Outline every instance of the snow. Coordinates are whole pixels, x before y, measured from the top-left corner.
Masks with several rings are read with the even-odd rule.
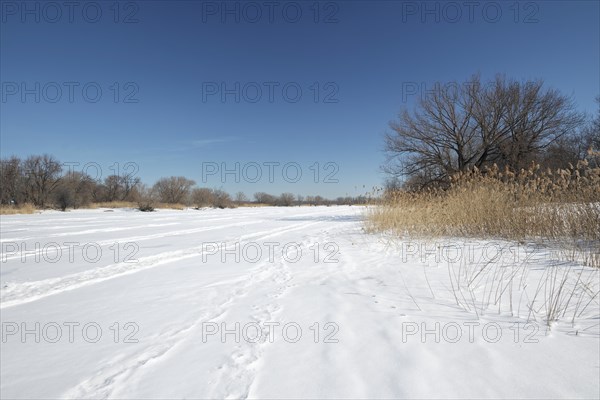
[[[508,398],[600,398],[600,343],[598,298],[592,296],[588,308],[585,290],[577,290],[565,306],[562,317],[548,328],[544,316],[553,296],[547,279],[549,271],[572,275],[564,287],[576,287],[578,275],[592,293],[598,286],[598,271],[554,259],[545,247],[459,238],[425,241],[392,239],[382,234],[366,234],[363,229],[364,207],[241,208],[230,210],[160,210],[151,214],[122,209],[106,212],[102,209],[6,216],[1,218],[0,315],[2,326],[0,389],[1,398]],[[461,251],[461,257],[451,256],[446,251]],[[495,258],[488,255],[493,250],[500,255]],[[466,277],[474,284],[465,288]]]

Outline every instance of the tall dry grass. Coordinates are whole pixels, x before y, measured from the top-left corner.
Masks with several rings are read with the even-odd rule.
[[[540,242],[552,241],[564,246],[578,259],[583,259],[587,265],[600,266],[600,168],[591,168],[587,161],[580,161],[576,166],[553,171],[540,169],[539,165],[533,164],[526,170],[515,173],[507,169],[502,171],[496,166],[482,170],[475,169],[452,176],[450,188],[411,192],[398,190],[385,193],[383,204],[368,211],[367,228],[370,232],[385,231],[401,236],[445,237],[468,237],[501,238],[512,240],[532,240]]]
[[[35,213],[36,209],[34,205],[29,203],[25,203],[17,206],[11,205],[0,205],[0,215],[4,215],[25,214],[30,214]]]

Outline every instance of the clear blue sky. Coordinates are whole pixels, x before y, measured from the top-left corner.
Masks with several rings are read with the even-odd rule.
[[[479,71],[485,80],[500,72],[517,79],[543,79],[547,85],[573,96],[580,110],[591,113],[595,110],[594,98],[600,93],[600,10],[598,1],[479,2],[470,9],[461,2],[356,1],[310,2],[226,2],[229,12],[222,13],[223,2],[181,1],[153,1],[121,2],[115,8],[115,1],[81,2],[72,9],[59,3],[2,1],[0,68],[2,88],[0,107],[1,156],[51,153],[63,162],[96,163],[103,168],[103,176],[110,174],[110,165],[136,162],[142,181],[152,184],[160,176],[183,175],[196,180],[200,186],[221,187],[232,193],[242,190],[251,196],[254,192],[316,194],[332,197],[361,194],[384,181],[379,168],[384,159],[382,137],[402,107],[411,107],[419,95],[407,93],[409,85],[430,88],[435,81],[462,81]],[[233,169],[240,162],[240,183],[230,173],[222,184],[219,174],[203,178],[203,163]],[[293,182],[297,164],[302,168],[302,179],[292,184],[282,177],[282,164],[293,163],[286,178]],[[268,180],[269,162],[279,162],[272,183]],[[263,177],[255,184],[256,167],[260,164]],[[320,173],[316,184],[313,165],[319,163]],[[322,182],[330,172],[337,183]],[[222,100],[221,83],[229,91]],[[293,103],[299,88],[303,97]]]

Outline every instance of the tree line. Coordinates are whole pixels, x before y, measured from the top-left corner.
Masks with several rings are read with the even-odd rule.
[[[573,100],[556,90],[544,87],[544,82],[540,80],[519,81],[500,75],[489,81],[482,82],[480,76],[475,75],[459,85],[437,83],[434,90],[428,92],[412,110],[404,109],[397,120],[390,123],[391,132],[385,135],[385,148],[388,158],[383,168],[389,175],[388,188],[401,186],[416,190],[431,187],[448,186],[452,175],[476,168],[480,170],[494,165],[517,172],[534,163],[549,169],[565,168],[587,158],[598,166],[598,152],[600,148],[600,95],[596,100],[599,107],[598,114],[592,119],[577,111]]]
[[[342,205],[365,204],[370,200],[365,196],[347,197],[339,197],[332,201],[321,196],[306,196],[283,193],[277,196],[262,192],[255,193],[252,201],[241,191],[232,196],[222,189],[197,187],[195,181],[182,176],[162,177],[151,186],[142,183],[140,178],[127,173],[109,175],[103,180],[96,180],[86,173],[66,169],[64,165],[50,154],[28,156],[25,160],[14,155],[0,160],[0,204],[18,206],[29,203],[38,208],[58,208],[64,211],[68,208],[82,208],[94,203],[129,202],[137,203],[141,211],[152,211],[157,204],[177,204],[199,208],[209,207],[228,208],[251,203],[275,206],[316,205],[328,205],[337,204]]]

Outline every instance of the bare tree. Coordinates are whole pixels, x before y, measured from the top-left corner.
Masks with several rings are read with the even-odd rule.
[[[293,205],[295,197],[294,194],[290,193],[283,193],[279,196],[277,204],[281,206],[284,206],[288,207]]]
[[[200,208],[212,206],[214,202],[214,198],[212,190],[208,188],[196,188],[192,190],[191,199],[193,204],[196,208]]]
[[[22,161],[18,157],[12,156],[11,158],[0,160],[0,204],[18,204],[27,200],[25,196],[23,181]]]
[[[138,194],[137,189],[140,185],[141,181],[139,177],[135,177],[129,174],[122,174],[119,179],[121,190],[121,200],[125,200],[130,201],[136,198]]]
[[[327,203],[326,199],[319,195],[313,197],[313,205],[317,206],[319,205],[323,205]]]
[[[389,123],[394,133],[386,135],[386,150],[389,156],[386,170],[392,174],[413,176],[427,174],[433,182],[444,180],[449,174],[466,168],[482,157],[483,153],[477,143],[477,133],[474,115],[475,109],[475,95],[482,87],[475,82],[468,86],[453,87],[454,90],[445,90],[449,85],[436,84],[437,89],[420,101],[419,108],[412,114],[407,110],[402,111],[399,121]]]
[[[185,203],[188,201],[191,187],[196,183],[194,181],[181,176],[177,177],[171,176],[173,177],[159,179],[154,185],[154,189],[161,202],[170,203]]]
[[[598,95],[595,100],[597,105],[596,115],[591,122],[588,129],[587,128],[586,134],[589,138],[590,147],[596,151],[600,151],[600,95]]]
[[[414,112],[403,110],[398,121],[389,123],[392,131],[385,136],[385,147],[388,157],[384,170],[396,177],[402,176],[410,178],[409,182],[414,185],[445,184],[452,173],[495,163],[502,164],[517,170],[533,159],[537,159],[547,147],[567,133],[580,126],[583,120],[581,115],[575,111],[572,100],[553,90],[544,90],[542,81],[527,81],[522,83],[499,76],[485,84],[481,83],[479,76],[475,75],[470,80],[458,85],[436,83],[436,89],[423,98]]]
[[[556,90],[542,90],[543,82],[539,81],[522,83],[511,81],[504,86],[508,103],[507,111],[503,117],[504,126],[509,135],[500,144],[500,163],[508,166],[515,170],[525,168],[533,161],[537,161],[544,150],[556,141],[581,127],[584,121],[583,115],[574,111],[574,105],[572,100],[562,95]]]
[[[242,192],[240,191],[236,193],[235,198],[236,203],[241,204],[247,202],[248,200],[247,196]]]
[[[578,161],[586,159],[592,168],[600,166],[600,95],[595,99],[598,107],[596,116],[591,118],[581,129],[574,130],[567,133],[550,144],[544,152],[541,163],[543,167],[554,170],[559,168],[564,169],[569,167],[569,164],[576,165]]]
[[[104,200],[110,202],[118,200],[120,198],[121,194],[120,180],[118,175],[108,175],[104,180]]]
[[[65,211],[68,207],[77,208],[87,205],[92,201],[92,195],[95,189],[96,183],[89,175],[80,172],[72,171],[65,175],[64,175],[55,188],[53,199],[58,207]]]
[[[585,153],[585,157],[589,159],[594,167],[600,167],[600,95],[596,97],[597,108],[596,115],[589,123],[583,131],[581,147],[583,147]]]
[[[139,184],[137,189],[139,194],[137,202],[139,211],[148,212],[154,211],[154,207],[156,200],[156,194],[153,189],[144,184]]]
[[[60,173],[62,170],[60,163],[52,156],[46,154],[41,156],[31,156],[26,159],[23,165],[24,174],[26,177],[27,186],[32,200],[36,206],[43,207],[47,204],[48,199],[60,181]]]
[[[56,189],[54,193],[55,202],[58,207],[64,212],[68,207],[72,207],[74,203],[74,198],[73,193],[67,185],[59,185]]]
[[[122,201],[126,200],[130,201],[134,200],[137,195],[137,189],[141,182],[139,177],[134,177],[127,174],[121,175],[110,175],[106,177],[104,181],[103,200],[108,201]]]
[[[267,193],[263,192],[258,192],[254,194],[254,197],[257,203],[273,205],[277,204],[276,203],[276,197]]]
[[[232,207],[233,205],[231,198],[231,197],[228,193],[224,191],[219,189],[214,189],[212,195],[213,193],[213,206],[222,209]]]

